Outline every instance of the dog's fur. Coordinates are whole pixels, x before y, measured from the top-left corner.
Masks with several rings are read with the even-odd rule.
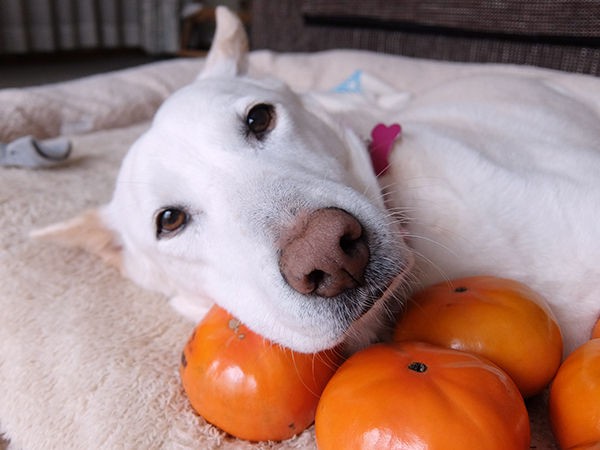
[[[537,79],[482,76],[446,83],[392,110],[359,99],[342,108],[336,94],[298,96],[277,79],[253,79],[245,75],[246,39],[241,26],[231,13],[219,8],[217,36],[204,70],[196,82],[174,94],[159,110],[150,129],[132,147],[122,166],[112,201],[104,207],[43,232],[65,238],[98,253],[140,284],[169,294],[175,307],[197,321],[213,301],[225,307],[256,331],[277,342],[301,351],[316,351],[346,341],[355,349],[379,337],[412,288],[460,276],[486,274],[513,278],[526,283],[546,297],[562,327],[568,350],[585,340],[600,311],[600,227],[598,221],[600,202],[600,122],[595,112],[561,94],[560,90]],[[279,270],[280,239],[314,210],[331,207],[350,212],[362,225],[370,254],[363,284],[332,297],[300,293],[290,287]],[[378,180],[371,168],[364,142],[357,135],[380,121],[400,121],[405,132],[393,151],[389,172]],[[264,136],[250,133],[245,117],[256,104],[272,104],[275,116]],[[157,217],[167,208],[181,208],[189,217],[185,226],[163,237],[157,231]]]

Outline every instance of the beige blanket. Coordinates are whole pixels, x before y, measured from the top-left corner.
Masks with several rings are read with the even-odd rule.
[[[172,311],[163,297],[142,290],[86,253],[29,240],[28,233],[35,228],[72,217],[82,210],[108,201],[120,161],[132,141],[147,127],[146,121],[167,94],[193,78],[203,62],[197,60],[178,60],[72,82],[32,89],[0,91],[0,140],[6,140],[32,133],[41,138],[63,132],[85,132],[73,138],[73,157],[67,166],[41,171],[0,168],[0,431],[15,449],[108,449],[315,448],[312,428],[289,442],[251,444],[228,437],[192,412],[182,391],[177,372],[181,350],[193,326]],[[446,77],[467,76],[473,72],[491,71],[544,77],[563,87],[565,94],[585,98],[588,90],[600,90],[599,79],[526,68],[437,63],[365,53],[341,51],[314,55],[276,55],[266,52],[252,54],[251,68],[254,73],[272,73],[285,79],[298,90],[331,88],[362,67],[399,89],[416,94]],[[555,449],[547,423],[543,397],[530,402],[534,434],[532,444],[538,449]]]
[[[32,135],[38,138],[44,138],[63,134],[84,133],[95,130],[118,127],[150,119],[164,98],[177,88],[189,82],[202,64],[197,60],[176,60],[151,64],[141,67],[88,77],[73,81],[51,85],[21,89],[8,89],[0,90],[0,141],[7,142],[23,135]]]

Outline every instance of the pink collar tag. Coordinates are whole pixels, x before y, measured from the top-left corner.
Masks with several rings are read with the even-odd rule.
[[[400,136],[402,129],[400,125],[396,123],[388,126],[382,123],[375,125],[371,133],[371,141],[369,144],[369,151],[372,163],[376,176],[383,175],[387,170],[389,166],[389,156],[396,140]]]

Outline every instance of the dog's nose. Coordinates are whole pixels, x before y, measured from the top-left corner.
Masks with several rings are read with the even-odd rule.
[[[333,297],[347,290],[364,284],[364,274],[369,258],[369,250],[362,226],[356,218],[344,210],[336,208],[322,208],[303,216],[299,216],[296,223],[280,239],[280,270],[287,283],[294,289],[303,294],[315,294],[325,297]]]

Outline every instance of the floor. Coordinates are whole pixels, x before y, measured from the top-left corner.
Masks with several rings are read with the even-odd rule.
[[[70,54],[36,55],[20,55],[0,57],[0,88],[10,88],[32,86],[69,80],[85,76],[122,69],[152,62],[165,58],[150,56],[138,50],[123,50],[123,51],[68,53]]]

